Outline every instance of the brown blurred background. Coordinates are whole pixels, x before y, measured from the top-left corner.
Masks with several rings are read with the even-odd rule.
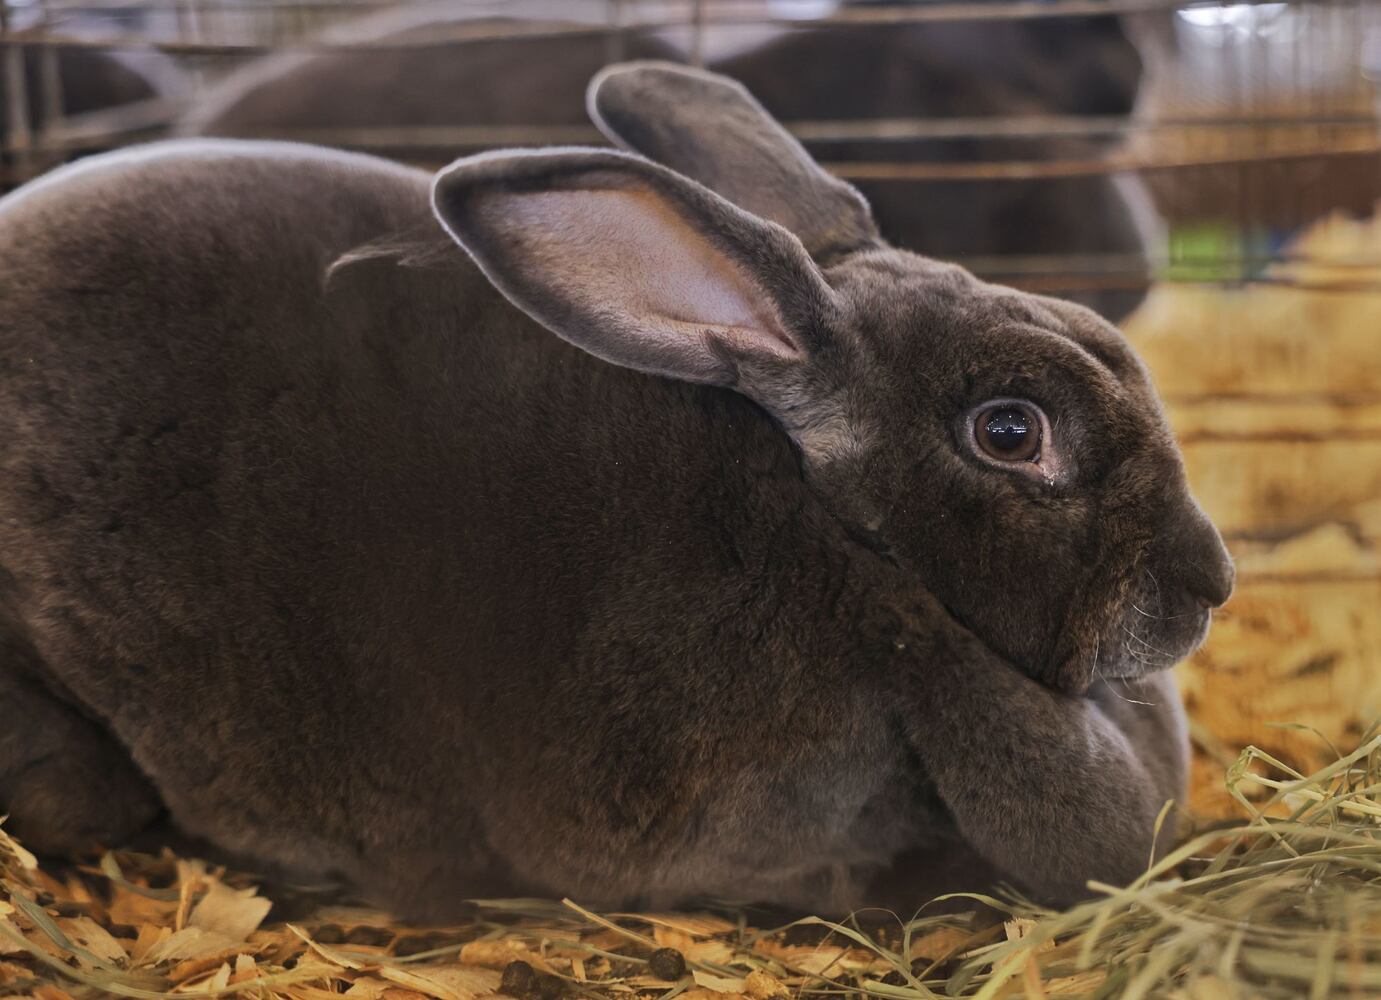
[[[1272,723],[1301,723],[1344,745],[1381,712],[1381,224],[1370,221],[1381,191],[1381,4],[1373,1],[1175,4],[1152,0],[851,0],[458,0],[404,4],[365,0],[0,0],[0,191],[80,155],[170,135],[230,135],[302,140],[365,150],[433,167],[480,147],[599,142],[583,111],[584,82],[605,62],[653,56],[703,64],[742,79],[823,161],[866,191],[886,235],[901,246],[961,262],[990,279],[1081,300],[1122,324],[1144,353],[1168,402],[1197,490],[1239,559],[1239,587],[1203,652],[1181,670],[1201,755],[1194,796],[1202,812],[1228,810],[1220,764],[1250,741],[1305,769],[1329,756],[1325,741]]]

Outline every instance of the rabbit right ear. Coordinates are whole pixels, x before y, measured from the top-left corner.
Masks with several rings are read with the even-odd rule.
[[[799,241],[784,229],[751,215],[690,180],[636,155],[608,150],[552,149],[492,152],[458,160],[436,177],[432,204],[439,219],[495,285],[517,307],[567,341],[613,364],[688,381],[732,387],[779,414],[806,410],[800,380],[825,342],[835,295]]]
[[[608,138],[699,182],[749,212],[782,225],[796,235],[815,259],[822,261],[881,242],[866,201],[856,189],[822,169],[805,150],[740,84],[724,76],[666,62],[643,61],[608,66],[591,81],[586,95],[590,116]]]

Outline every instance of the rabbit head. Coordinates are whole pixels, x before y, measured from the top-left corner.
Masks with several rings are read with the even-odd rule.
[[[1187,490],[1182,462],[1147,372],[1117,330],[1083,307],[983,283],[960,268],[891,248],[881,241],[863,200],[851,187],[825,173],[742,87],[722,77],[669,64],[632,62],[606,70],[590,86],[590,110],[603,131],[632,152],[573,149],[491,153],[459,160],[438,176],[432,193],[436,214],[501,292],[549,330],[602,359],[655,375],[734,390],[757,402],[795,442],[805,485],[874,559],[888,562],[1004,657],[1038,680],[1077,693],[1099,678],[1133,677],[1181,660],[1204,638],[1211,610],[1230,594],[1233,570],[1220,538]]]

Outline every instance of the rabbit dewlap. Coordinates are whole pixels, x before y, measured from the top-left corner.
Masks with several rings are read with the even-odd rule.
[[[962,269],[887,247],[855,191],[821,171],[739,86],[700,72],[648,63],[618,66],[591,85],[598,124],[627,149],[497,152],[460,160],[436,177],[370,158],[293,145],[208,140],[145,147],[65,168],[0,202],[0,689],[0,807],[12,831],[41,852],[76,852],[133,835],[158,814],[222,849],[303,876],[335,875],[408,916],[444,916],[468,897],[540,893],[660,907],[704,893],[830,912],[1004,878],[1052,902],[1137,875],[1151,852],[1155,819],[1184,783],[1185,728],[1168,667],[1196,647],[1233,577],[1219,537],[1194,502],[1148,375],[1119,334],[1087,309],[978,282]]]

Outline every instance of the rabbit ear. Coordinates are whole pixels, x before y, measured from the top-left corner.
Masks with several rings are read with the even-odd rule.
[[[779,224],[796,234],[813,256],[821,262],[881,241],[866,201],[856,189],[822,169],[803,148],[739,83],[723,76],[666,62],[642,61],[608,66],[592,80],[587,91],[587,107],[596,125],[615,143],[643,154],[703,184],[744,209]]]
[[[436,178],[432,198],[438,217],[499,290],[519,308],[564,339],[617,365],[695,382],[734,386],[771,408],[773,378],[798,365],[815,349],[821,314],[831,308],[833,294],[797,239],[781,228],[750,215],[697,184],[640,157],[614,150],[564,150],[492,152],[458,160]]]

